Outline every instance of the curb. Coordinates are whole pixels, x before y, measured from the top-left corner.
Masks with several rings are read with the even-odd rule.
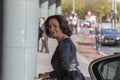
[[[108,56],[106,54],[99,50],[97,50],[99,53],[105,56]],[[95,49],[97,48],[95,47],[94,47]],[[95,46],[95,45],[94,44],[94,46]]]
[[[108,56],[106,54],[101,51],[98,51],[99,53],[105,56]]]

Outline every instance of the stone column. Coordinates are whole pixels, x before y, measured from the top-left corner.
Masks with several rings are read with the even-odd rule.
[[[48,16],[48,0],[39,0],[39,15],[40,17],[44,17],[47,18]]]
[[[36,62],[37,56],[37,41],[38,31],[37,33],[38,25],[38,0],[4,0],[4,5],[3,9],[4,15],[3,20],[4,18],[3,25],[3,61],[3,79],[1,80],[34,80],[34,77],[36,77],[37,73],[36,65],[37,61]]]
[[[56,5],[56,14],[62,14],[62,9],[61,4],[61,0],[57,0]]]
[[[56,14],[56,0],[49,0],[49,6],[48,11],[49,9],[49,14],[48,15],[50,16]]]

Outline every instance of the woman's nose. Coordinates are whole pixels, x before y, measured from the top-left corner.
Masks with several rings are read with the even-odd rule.
[[[51,25],[49,28],[50,31],[53,31],[54,29],[55,28]]]

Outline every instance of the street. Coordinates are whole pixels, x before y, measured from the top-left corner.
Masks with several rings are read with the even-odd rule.
[[[108,46],[101,46],[100,51],[106,55],[107,57],[107,55],[111,55],[115,52],[119,52],[120,51],[120,47],[118,46],[110,46],[106,45]]]

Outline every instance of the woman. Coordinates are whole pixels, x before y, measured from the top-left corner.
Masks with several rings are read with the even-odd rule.
[[[79,72],[78,65],[79,65],[77,60],[76,53],[76,48],[70,37],[72,34],[72,32],[70,28],[67,20],[61,15],[55,15],[48,17],[49,18],[45,21],[44,26],[45,24],[45,29],[46,33],[48,36],[56,39],[58,43],[58,46],[57,46],[52,58],[51,61],[52,66],[54,70],[50,72],[48,72],[39,76],[40,77],[44,80],[48,78],[52,79],[53,80],[84,80],[84,78],[80,71]]]

